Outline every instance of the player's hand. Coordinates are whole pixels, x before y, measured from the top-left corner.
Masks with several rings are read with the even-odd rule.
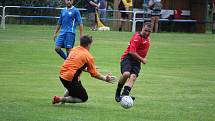
[[[113,83],[113,81],[114,81],[116,77],[114,75],[113,77],[111,73],[110,73],[106,75],[106,77],[105,81],[109,83]]]
[[[141,63],[146,64],[147,60],[148,59],[145,58],[141,59]]]

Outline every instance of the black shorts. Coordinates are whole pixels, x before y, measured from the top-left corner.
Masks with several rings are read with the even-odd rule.
[[[118,6],[118,10],[123,11],[125,11],[126,10],[124,4],[123,5],[122,0]],[[128,13],[124,12],[119,12],[121,13],[121,17],[124,19],[127,19],[128,17]]]
[[[63,79],[60,77],[60,79],[65,88],[69,91],[69,96],[81,99],[83,103],[84,102],[88,100],[88,95],[84,87],[82,86],[81,81],[80,81],[73,79],[72,81],[68,81]]]
[[[215,21],[215,13],[213,13],[213,21]]]
[[[139,72],[140,72],[141,67],[141,63],[138,61],[132,58],[132,56],[128,54],[121,62],[121,73],[123,74],[125,72],[130,72],[130,74],[134,74],[138,77]]]

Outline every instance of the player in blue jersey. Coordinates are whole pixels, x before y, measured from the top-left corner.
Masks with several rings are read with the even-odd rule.
[[[71,49],[72,48],[73,48],[75,42],[76,30],[76,25],[79,25],[80,37],[80,39],[83,34],[83,25],[81,17],[80,12],[77,8],[72,5],[73,4],[73,0],[64,0],[66,5],[66,7],[61,10],[61,12],[56,28],[54,32],[54,41],[56,40],[56,44],[55,51],[65,60],[67,57]],[[64,52],[61,48],[66,48],[66,55]],[[60,29],[60,32],[58,36],[58,38],[57,35],[57,34]],[[57,37],[57,40],[56,38]]]

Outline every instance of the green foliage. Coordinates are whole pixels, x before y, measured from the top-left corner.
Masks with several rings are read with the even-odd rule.
[[[54,51],[54,42],[50,40],[55,26],[37,26],[15,25],[8,25],[6,30],[0,29],[0,92],[1,96],[0,101],[0,119],[3,121],[214,121],[215,117],[215,97],[214,95],[215,79],[214,75],[215,71],[215,44],[214,40],[215,36],[210,34],[163,33],[151,34],[151,47],[149,52],[147,65],[143,65],[139,76],[130,94],[136,97],[133,108],[127,110],[123,109],[119,104],[114,101],[114,94],[117,83],[112,84],[108,84],[90,77],[86,72],[82,74],[82,82],[89,94],[89,100],[83,104],[68,104],[61,106],[54,106],[50,103],[53,95],[62,95],[64,91],[63,87],[58,78],[59,68],[63,61]],[[95,63],[100,69],[101,73],[111,72],[118,77],[120,76],[119,61],[121,55],[127,46],[129,40],[133,33],[119,32],[112,31],[108,32],[89,31],[85,29],[85,34],[89,34],[93,36],[94,42],[91,51],[95,58]],[[79,33],[76,38],[79,39]],[[79,44],[77,40],[75,45]]]

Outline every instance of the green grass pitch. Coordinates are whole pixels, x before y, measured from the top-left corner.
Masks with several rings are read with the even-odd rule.
[[[54,106],[50,103],[53,95],[62,95],[64,91],[63,87],[58,78],[59,68],[63,61],[54,51],[54,42],[50,40],[55,26],[41,26],[19,25],[8,25],[6,30],[0,29],[0,120],[3,121],[215,121],[215,35],[207,34],[166,33],[151,34],[151,47],[149,52],[147,65],[143,66],[139,76],[132,90],[131,95],[135,95],[136,99],[132,108],[128,110],[122,108],[119,104],[114,101],[114,94],[117,83],[110,84],[91,78],[89,74],[85,73],[82,74],[82,82],[88,92],[89,99],[86,103],[80,104],[67,104],[63,106]],[[101,73],[106,73],[111,72],[118,77],[120,76],[119,61],[121,55],[127,46],[129,40],[133,33],[127,32],[102,32],[85,30],[84,34],[89,34],[93,36],[94,41],[91,52],[95,59],[95,63],[100,69]],[[76,46],[78,43],[79,33],[77,37]]]

